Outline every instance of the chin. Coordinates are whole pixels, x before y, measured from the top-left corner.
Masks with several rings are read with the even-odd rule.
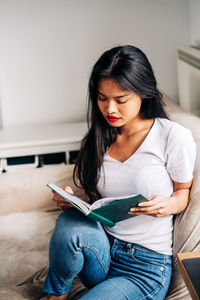
[[[121,124],[117,124],[109,122],[108,123],[111,127],[115,127],[118,128],[124,126]]]

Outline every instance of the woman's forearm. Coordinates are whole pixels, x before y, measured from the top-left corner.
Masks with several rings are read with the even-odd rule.
[[[188,189],[182,189],[175,191],[169,199],[170,199],[169,207],[171,215],[172,214],[177,214],[181,212],[187,207],[189,200],[189,194],[190,190]]]

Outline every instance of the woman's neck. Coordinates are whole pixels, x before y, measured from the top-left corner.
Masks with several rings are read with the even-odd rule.
[[[120,135],[124,137],[124,138],[128,138],[136,134],[151,128],[153,126],[155,119],[140,119],[133,121],[129,124],[127,124],[121,127],[120,130]]]

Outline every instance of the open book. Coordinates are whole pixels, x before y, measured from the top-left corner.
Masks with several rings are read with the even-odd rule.
[[[52,183],[47,185],[47,186],[53,190],[78,209],[83,213],[94,220],[98,221],[104,225],[111,227],[115,225],[116,223],[126,219],[134,217],[134,215],[128,214],[130,208],[135,207],[141,202],[148,201],[148,200],[140,194],[136,195],[133,195],[117,197],[102,198],[94,202],[92,205],[74,195],[69,193],[65,191],[61,188]]]

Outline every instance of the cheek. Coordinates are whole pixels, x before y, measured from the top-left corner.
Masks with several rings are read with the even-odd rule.
[[[141,104],[139,103],[132,103],[124,109],[124,114],[125,114],[130,117],[131,117],[138,114],[140,112]]]

